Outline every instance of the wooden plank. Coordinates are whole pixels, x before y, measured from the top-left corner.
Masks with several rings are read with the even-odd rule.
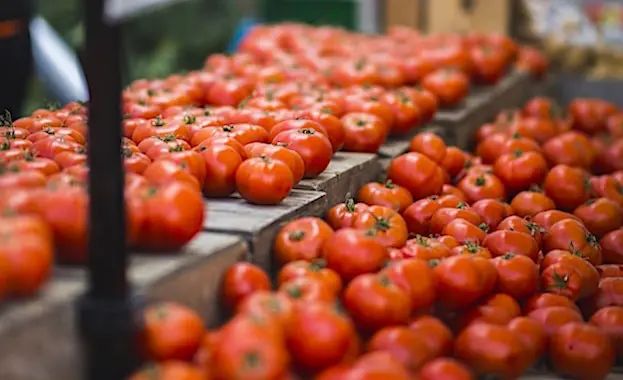
[[[321,175],[316,178],[302,181],[295,187],[299,189],[317,191],[326,193],[328,208],[343,201],[347,193],[356,194],[363,185],[371,181],[376,180],[380,172],[380,167],[377,156],[373,154],[337,152],[334,156],[329,166]]]
[[[74,299],[85,292],[85,272],[82,268],[57,267],[53,278],[36,298],[5,304],[0,312],[0,380],[48,380],[52,379],[75,380],[82,379],[79,341],[77,333]],[[166,300],[180,302],[202,313],[209,325],[214,325],[219,322],[217,300],[221,278],[225,270],[236,261],[243,259],[247,251],[247,245],[242,239],[229,235],[210,233],[201,233],[178,254],[138,255],[132,258],[129,275],[138,292],[144,294],[148,300]]]
[[[274,206],[262,206],[249,204],[237,194],[225,199],[207,199],[207,216],[204,228],[208,231],[235,234],[242,236],[249,243],[250,253],[247,260],[256,264],[267,270],[272,270],[272,247],[274,239],[283,223],[301,216],[322,216],[327,210],[327,198],[324,193],[304,190],[294,190],[281,204]]]

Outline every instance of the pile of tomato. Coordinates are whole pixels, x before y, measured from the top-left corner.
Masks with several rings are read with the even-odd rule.
[[[132,380],[145,379],[156,373],[160,379],[401,379],[473,379],[485,374],[510,380],[536,368],[579,379],[604,379],[623,355],[623,112],[610,103],[595,99],[575,99],[565,111],[547,98],[533,98],[520,110],[500,113],[494,122],[482,126],[477,133],[475,155],[447,145],[434,133],[421,133],[411,140],[410,151],[390,162],[387,182],[365,184],[356,196],[330,209],[325,220],[309,216],[286,223],[276,237],[273,249],[278,270],[274,283],[265,271],[249,263],[235,263],[223,276],[221,291],[223,306],[233,316],[220,328],[206,330],[197,314],[177,304],[156,305],[145,312],[146,327],[141,340],[145,358],[155,363],[136,373]]]

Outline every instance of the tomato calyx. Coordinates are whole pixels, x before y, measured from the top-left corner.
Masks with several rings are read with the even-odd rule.
[[[477,254],[480,250],[481,246],[476,242],[468,240],[469,241],[466,241],[464,245],[467,252],[471,254]]]
[[[415,243],[424,247],[429,247],[431,246],[429,242],[428,238],[418,234],[415,238]]]
[[[596,248],[599,247],[599,242],[596,236],[593,234],[589,232],[587,232],[585,236],[586,242],[591,246]]]
[[[133,152],[129,148],[123,147],[121,151],[123,157],[125,158],[129,158],[133,156]]]
[[[159,114],[157,117],[152,120],[151,124],[156,127],[161,127],[165,126],[166,123],[164,121]]]
[[[484,175],[480,175],[474,180],[474,184],[477,186],[481,187],[485,185],[486,183],[486,177],[485,179]]]
[[[245,367],[249,369],[255,369],[261,366],[262,362],[261,359],[261,355],[259,352],[255,351],[249,351],[251,352],[247,352],[243,355],[243,359],[244,367]]]
[[[225,132],[229,133],[234,131],[235,128],[234,125],[230,125],[232,124],[224,126],[221,129]]]
[[[539,193],[543,193],[543,189],[538,185],[537,184],[533,184],[529,187],[529,191],[532,192]]]
[[[13,123],[12,116],[9,110],[5,110],[4,115],[0,115],[0,126],[8,127],[12,129],[13,127],[14,129]]]
[[[586,191],[590,193],[592,190],[592,184],[591,184],[589,179],[587,177],[584,181],[584,187]]]
[[[291,286],[286,289],[286,293],[290,298],[297,299],[301,298],[303,294],[303,292],[300,286],[298,286],[294,285],[296,286]]]
[[[177,152],[182,152],[184,151],[184,147],[180,144],[176,143],[171,145],[168,147],[168,152],[174,153]]]
[[[396,188],[396,185],[390,180],[392,179],[389,179],[384,183],[384,187],[388,189],[392,189]]]
[[[28,162],[30,162],[35,161],[35,157],[36,158],[31,151],[27,150],[24,150],[24,157],[23,159]]]
[[[312,272],[318,272],[327,267],[327,261],[324,259],[321,258],[313,260],[310,264],[309,267]]]
[[[430,268],[434,268],[438,266],[441,262],[441,260],[439,259],[429,259],[431,260],[427,260],[427,264]]]
[[[177,138],[172,134],[168,134],[163,136],[158,136],[157,138],[164,142],[172,142],[177,140]]]
[[[517,255],[511,252],[508,252],[501,256],[503,260],[509,260],[513,259]]]
[[[366,121],[362,119],[359,119],[355,121],[355,125],[359,127],[362,127],[366,125]]]
[[[0,145],[0,151],[4,151],[12,149],[11,148],[10,144],[8,140],[4,140]]]
[[[514,132],[511,136],[512,139],[520,139],[522,137],[520,133],[518,132]]]
[[[468,208],[468,206],[464,201],[463,203],[462,201],[458,203],[456,207],[457,209],[461,209],[463,210]]]
[[[597,200],[597,199],[592,198],[594,199],[589,199],[583,203],[585,204],[583,205],[589,206],[593,205]]]
[[[513,152],[513,156],[515,159],[520,158],[523,153],[524,152],[520,150],[516,150]]]
[[[346,211],[347,211],[351,213],[355,212],[355,202],[350,193],[347,193],[346,198],[344,203]]]
[[[288,239],[291,241],[302,241],[305,236],[305,231],[301,230],[297,230],[290,232],[288,235]]]
[[[370,228],[366,230],[365,229],[364,235],[368,237],[375,237],[377,234],[377,230],[374,228]]]
[[[317,132],[313,129],[309,128],[303,128],[298,131],[299,133],[307,135],[313,135]]]
[[[531,221],[527,221],[525,225],[530,231],[531,236],[534,237],[538,231],[540,233],[545,233],[546,231],[545,229],[538,224]]]
[[[566,289],[570,277],[569,273],[565,273],[564,275],[560,275],[559,273],[555,272],[551,275],[554,281],[554,283],[548,287],[548,290]]]
[[[482,223],[478,225],[478,228],[485,232],[486,233],[490,232],[489,231],[489,227],[486,223]]]
[[[189,125],[193,124],[196,122],[196,118],[194,115],[190,114],[185,114],[182,120],[184,124]]]
[[[384,287],[387,287],[393,284],[393,282],[390,277],[384,274],[383,275],[379,275],[378,279],[380,284]]]

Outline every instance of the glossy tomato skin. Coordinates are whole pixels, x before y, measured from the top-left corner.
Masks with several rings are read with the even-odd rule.
[[[335,232],[331,238],[327,239],[322,248],[323,257],[327,260],[327,267],[334,270],[345,280],[350,280],[361,274],[375,272],[381,269],[387,257],[387,252],[385,247],[376,238],[374,234],[364,230],[349,228],[344,228]]]
[[[414,331],[402,326],[393,326],[391,327],[386,327],[378,331],[373,335],[368,343],[368,351],[383,351],[388,352],[396,359],[402,363],[405,367],[411,371],[416,372],[430,359],[430,354],[428,348],[425,343],[420,340],[418,335]]]
[[[273,205],[278,204],[288,196],[294,184],[294,179],[290,168],[282,161],[273,159],[266,157],[255,157],[246,160],[240,164],[236,172],[235,183],[236,181],[236,188],[242,197],[250,203],[262,205]]]
[[[375,115],[369,113],[357,112],[350,112],[343,116],[341,120],[344,130],[345,135],[343,148],[345,151],[375,153],[385,141],[389,132],[388,127],[382,119]]]
[[[408,293],[411,301],[412,310],[425,310],[432,305],[435,299],[435,281],[433,271],[424,260],[416,259],[406,259],[393,262],[380,273],[386,274],[396,285]]]
[[[408,190],[403,187],[394,184],[390,181],[386,181],[384,184],[373,182],[366,184],[360,189],[357,197],[360,202],[370,205],[378,205],[387,207],[401,213],[409,206],[413,203],[413,198]]]
[[[537,362],[547,350],[549,338],[543,326],[536,321],[524,316],[520,316],[511,320],[507,326],[509,330],[519,337],[519,338],[527,349],[527,353],[530,358],[530,363],[533,364]]]
[[[523,311],[525,315],[529,314],[533,311],[539,309],[546,308],[552,306],[565,307],[570,309],[576,313],[576,314],[580,314],[580,310],[576,304],[568,298],[563,296],[551,293],[540,293],[531,297],[523,303]]]
[[[439,358],[429,362],[423,366],[418,375],[420,380],[451,380],[449,379],[458,380],[473,380],[475,378],[470,369],[461,363],[451,358]]]
[[[206,172],[206,180],[203,184],[203,193],[208,196],[217,197],[223,197],[228,196],[234,192],[236,185],[236,172],[238,168],[242,163],[242,158],[238,152],[230,146],[217,144],[200,147],[198,150],[205,162]]]
[[[429,222],[436,211],[440,209],[441,207],[437,201],[431,197],[427,197],[416,201],[406,208],[402,215],[406,222],[409,233],[425,236],[429,234],[430,230]]]
[[[598,241],[595,236],[590,233],[582,223],[572,219],[564,219],[554,224],[548,231],[543,243],[546,251],[550,251],[556,249],[567,249],[574,253],[579,254],[594,265],[600,265],[602,262],[602,257],[601,248]]]
[[[166,361],[156,364],[151,364],[143,368],[138,370],[129,377],[129,380],[147,380],[153,378],[155,374],[159,380],[173,380],[182,378],[188,380],[204,380],[205,378],[204,374],[201,369],[191,364],[181,361],[169,360],[171,361]]]
[[[439,302],[448,307],[454,309],[464,307],[469,305],[488,293],[492,290],[489,286],[487,279],[481,274],[478,261],[482,259],[490,265],[493,272],[495,271],[492,265],[486,259],[462,255],[448,258],[442,261],[434,268],[434,272],[437,278],[437,293]]]
[[[501,156],[496,160],[494,167],[494,173],[504,184],[509,191],[517,191],[524,190],[535,184],[540,184],[547,174],[548,166],[543,156],[535,152],[519,152],[508,153]]]
[[[320,258],[322,253],[322,246],[326,240],[330,238],[333,234],[333,230],[326,222],[319,218],[311,217],[307,217],[294,220],[286,224],[280,231],[275,239],[274,248],[275,256],[279,262],[284,264],[292,261],[301,260],[311,261]]]
[[[451,108],[457,106],[465,97],[469,90],[469,79],[465,74],[457,70],[439,69],[423,77],[421,83],[423,88],[433,93],[438,98],[440,106]]]
[[[358,327],[366,331],[376,331],[384,327],[399,324],[406,324],[411,313],[411,304],[408,294],[391,281],[390,277],[383,275],[365,274],[357,277],[351,281],[345,290],[344,295],[344,304],[349,313]]]
[[[244,262],[240,262],[235,264],[228,268],[223,277],[221,287],[221,291],[223,299],[223,303],[231,310],[235,310],[243,302],[245,298],[256,292],[270,290],[271,286],[270,280],[267,274],[260,268],[252,264]]]
[[[480,225],[478,226],[464,219],[459,218],[451,221],[442,229],[441,234],[453,236],[459,244],[474,243],[482,243],[485,239],[487,235],[484,229],[487,229],[486,225]]]
[[[431,195],[436,195],[440,193],[444,182],[442,170],[436,163],[424,155],[414,152],[410,152],[391,161],[388,171],[388,178],[400,186],[404,187],[411,192],[415,201]]]
[[[506,254],[496,257],[493,261],[497,271],[498,279],[497,287],[500,292],[510,295],[516,299],[521,300],[528,298],[533,295],[538,291],[539,277],[539,269],[535,262],[527,256],[512,254]]]
[[[623,308],[619,306],[609,306],[611,307],[606,307],[599,310],[591,317],[589,323],[599,328],[604,333],[609,336],[613,343],[617,358],[620,358],[623,354]]]
[[[431,132],[424,132],[415,136],[410,143],[410,151],[422,154],[434,161],[438,164],[442,163],[445,157],[447,148],[445,143],[441,137]]]
[[[469,203],[476,202],[483,199],[506,199],[506,190],[502,182],[498,177],[492,174],[484,173],[474,173],[468,175],[461,179],[457,186],[465,195]]]
[[[602,248],[603,257],[605,263],[614,264],[623,264],[623,229],[619,228],[604,235],[600,241],[600,245]]]
[[[492,231],[496,229],[500,222],[510,216],[509,211],[509,205],[498,200],[492,199],[483,199],[472,204],[470,208],[479,215],[482,221],[488,226],[490,231]]]
[[[482,223],[482,220],[478,213],[467,206],[463,203],[461,203],[456,207],[451,208],[449,207],[443,207],[438,209],[431,217],[429,223],[429,230],[431,234],[440,234],[449,223],[456,219],[462,219],[478,226]]]
[[[618,229],[623,225],[623,213],[619,205],[614,201],[607,198],[598,198],[589,200],[574,210],[574,215],[581,219],[588,230],[598,238],[602,237],[611,231]]]
[[[253,143],[245,145],[243,149],[247,158],[265,156],[273,159],[282,161],[287,164],[291,171],[293,176],[294,184],[298,183],[303,177],[305,168],[304,163],[300,155],[295,151],[279,146],[262,143]]]
[[[590,139],[585,135],[579,132],[573,131],[569,131],[552,138],[543,145],[543,152],[549,163],[553,166],[560,164],[587,169],[590,169],[593,164],[597,154]]]
[[[498,230],[487,235],[483,241],[483,245],[489,249],[494,257],[502,256],[508,253],[512,253],[518,255],[523,255],[528,257],[536,263],[538,260],[539,246],[536,240],[531,236],[522,232],[505,230]]]
[[[355,203],[354,199],[348,194],[345,202],[334,206],[328,211],[327,218],[327,222],[335,229],[347,228],[352,227],[359,214],[367,209],[368,205],[361,203]]]
[[[555,203],[558,208],[564,211],[571,211],[587,200],[589,197],[590,184],[586,175],[582,170],[564,165],[557,165],[550,170],[545,179],[544,184],[544,191]]]
[[[333,149],[330,142],[327,137],[319,133],[312,129],[303,129],[283,131],[272,140],[273,145],[282,145],[297,152],[302,157],[305,164],[305,178],[311,178],[315,177],[324,171],[329,164],[333,153]]]
[[[529,191],[522,191],[513,198],[510,204],[511,207],[517,216],[524,217],[533,217],[539,213],[546,211],[555,209],[556,207],[553,200],[540,191],[527,190]]]
[[[547,267],[542,271],[541,278],[541,287],[544,291],[564,296],[576,302],[581,296],[583,288],[583,280],[579,271],[571,264],[567,262],[557,262]]]
[[[589,324],[575,322],[566,324],[558,329],[552,335],[550,341],[549,355],[556,370],[561,373],[580,378],[591,379],[605,379],[611,370],[615,360],[615,353],[610,338],[596,327]]]

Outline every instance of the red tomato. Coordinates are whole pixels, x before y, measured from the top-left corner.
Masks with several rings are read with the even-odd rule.
[[[323,256],[327,261],[327,267],[336,271],[344,280],[350,280],[361,274],[375,272],[381,269],[387,257],[387,252],[385,248],[375,236],[373,232],[362,230],[349,228],[345,228],[335,232],[335,234],[324,243],[322,249]]]
[[[384,121],[372,113],[352,112],[343,116],[341,120],[344,130],[345,135],[344,140],[344,151],[375,153],[385,141],[389,131],[387,126]]]
[[[438,69],[422,78],[421,84],[423,88],[433,93],[438,98],[439,102],[442,107],[455,107],[466,97],[469,90],[469,78],[463,73],[457,70],[445,69]]]
[[[375,182],[372,182],[365,185],[360,189],[357,197],[359,201],[368,205],[378,205],[387,207],[401,213],[414,202],[410,192],[403,187],[394,184],[389,180],[383,184]]]
[[[290,130],[284,131],[277,135],[271,142],[275,145],[282,145],[287,148],[296,151],[301,157],[305,164],[305,178],[312,178],[317,176],[325,170],[328,166],[332,157],[333,151],[330,141],[323,135],[312,129],[299,129],[297,130]]]
[[[572,210],[589,199],[590,183],[585,172],[579,169],[563,165],[557,165],[549,171],[545,179],[544,186],[545,193],[554,201],[557,207],[563,210]]]
[[[388,178],[400,186],[404,187],[411,192],[415,201],[431,195],[436,195],[441,192],[444,180],[442,170],[436,163],[424,155],[414,152],[410,152],[394,159],[390,164],[388,171]]]

